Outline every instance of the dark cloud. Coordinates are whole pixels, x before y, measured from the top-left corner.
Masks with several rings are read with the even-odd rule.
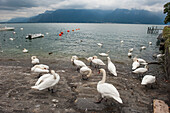
[[[34,0],[0,0],[0,10],[15,10],[23,8],[25,8],[38,7],[38,6]]]

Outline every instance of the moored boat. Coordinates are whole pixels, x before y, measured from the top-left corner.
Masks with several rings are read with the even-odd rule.
[[[40,34],[30,34],[26,36],[26,39],[32,39],[44,37],[44,34],[38,33]]]

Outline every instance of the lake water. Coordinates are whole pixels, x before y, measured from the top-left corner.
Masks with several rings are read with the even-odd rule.
[[[96,55],[101,52],[106,52],[110,50],[109,56],[114,60],[123,62],[124,61],[131,61],[127,56],[129,48],[134,48],[134,51],[132,52],[133,56],[137,55],[142,58],[146,60],[153,60],[152,54],[159,53],[159,48],[156,44],[158,34],[154,35],[155,34],[147,34],[147,28],[153,26],[151,25],[127,24],[107,24],[75,23],[29,23],[25,24],[2,24],[1,26],[15,27],[16,34],[13,34],[14,31],[0,31],[0,41],[1,51],[4,50],[0,54],[0,58],[30,58],[30,56],[35,55],[41,58],[62,58],[69,59],[72,55],[76,55],[83,58],[91,56]],[[45,35],[44,38],[39,38],[31,40],[25,39],[26,35],[31,33],[41,33]],[[29,49],[29,53],[22,53],[23,48]],[[147,46],[146,50],[139,51],[141,46]],[[100,48],[96,43],[103,43],[103,47]],[[60,37],[58,35],[61,31],[65,33]],[[160,25],[156,25],[160,28],[162,28],[165,26]],[[9,38],[15,38],[12,42]],[[124,42],[122,45],[120,42],[122,39]],[[48,52],[53,52],[53,54],[49,55]],[[25,28],[22,32],[20,28]],[[152,45],[147,44],[151,41]],[[67,30],[71,30],[68,34]],[[75,30],[79,28],[81,30]],[[74,32],[72,31],[74,28]],[[49,33],[48,35],[45,33]]]

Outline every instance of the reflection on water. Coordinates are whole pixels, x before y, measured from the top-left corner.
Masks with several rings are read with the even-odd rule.
[[[134,47],[133,56],[137,56],[147,60],[152,60],[152,55],[159,52],[156,43],[157,39],[157,35],[149,34],[146,33],[148,26],[152,26],[150,25],[126,24],[92,24],[56,23],[57,24],[51,23],[30,23],[28,24],[9,24],[5,25],[15,27],[16,34],[13,34],[13,31],[6,31],[0,32],[0,42],[1,50],[3,50],[3,53],[0,53],[0,57],[3,58],[11,57],[16,58],[30,58],[31,55],[35,55],[41,58],[70,58],[70,56],[75,55],[82,57],[87,57],[95,55],[98,55],[98,53],[110,51],[109,55],[113,60],[118,61],[131,61],[127,56],[128,50]],[[26,35],[32,33],[41,33],[45,35],[44,38],[39,38],[31,40],[25,39]],[[29,49],[29,53],[22,53],[23,48]],[[140,51],[140,46],[147,46],[146,50]],[[100,42],[104,44],[101,48],[96,44]],[[63,36],[59,37],[58,35],[60,32],[64,32]],[[8,38],[14,38],[13,42]],[[125,41],[121,45],[121,40]],[[147,44],[151,41],[152,45]],[[19,29],[23,27],[23,30]],[[79,28],[81,30],[75,30]],[[68,29],[71,32],[67,32]],[[47,53],[53,53],[50,55]],[[162,25],[158,27],[163,27]],[[74,32],[72,31],[74,28]]]

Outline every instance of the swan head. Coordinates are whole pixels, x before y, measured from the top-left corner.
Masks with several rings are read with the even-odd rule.
[[[100,71],[98,72],[99,74],[104,72],[106,71],[102,68],[98,70]]]
[[[35,57],[37,56],[32,56],[31,58],[32,60],[37,58]]]
[[[93,56],[93,59],[97,59],[98,57],[97,56]]]
[[[110,58],[110,57],[107,57],[108,61],[112,60]]]
[[[85,59],[89,62],[91,62],[93,59],[93,57],[90,57]]]
[[[76,59],[77,61],[78,57],[76,56],[72,56],[71,61],[72,62]]]

